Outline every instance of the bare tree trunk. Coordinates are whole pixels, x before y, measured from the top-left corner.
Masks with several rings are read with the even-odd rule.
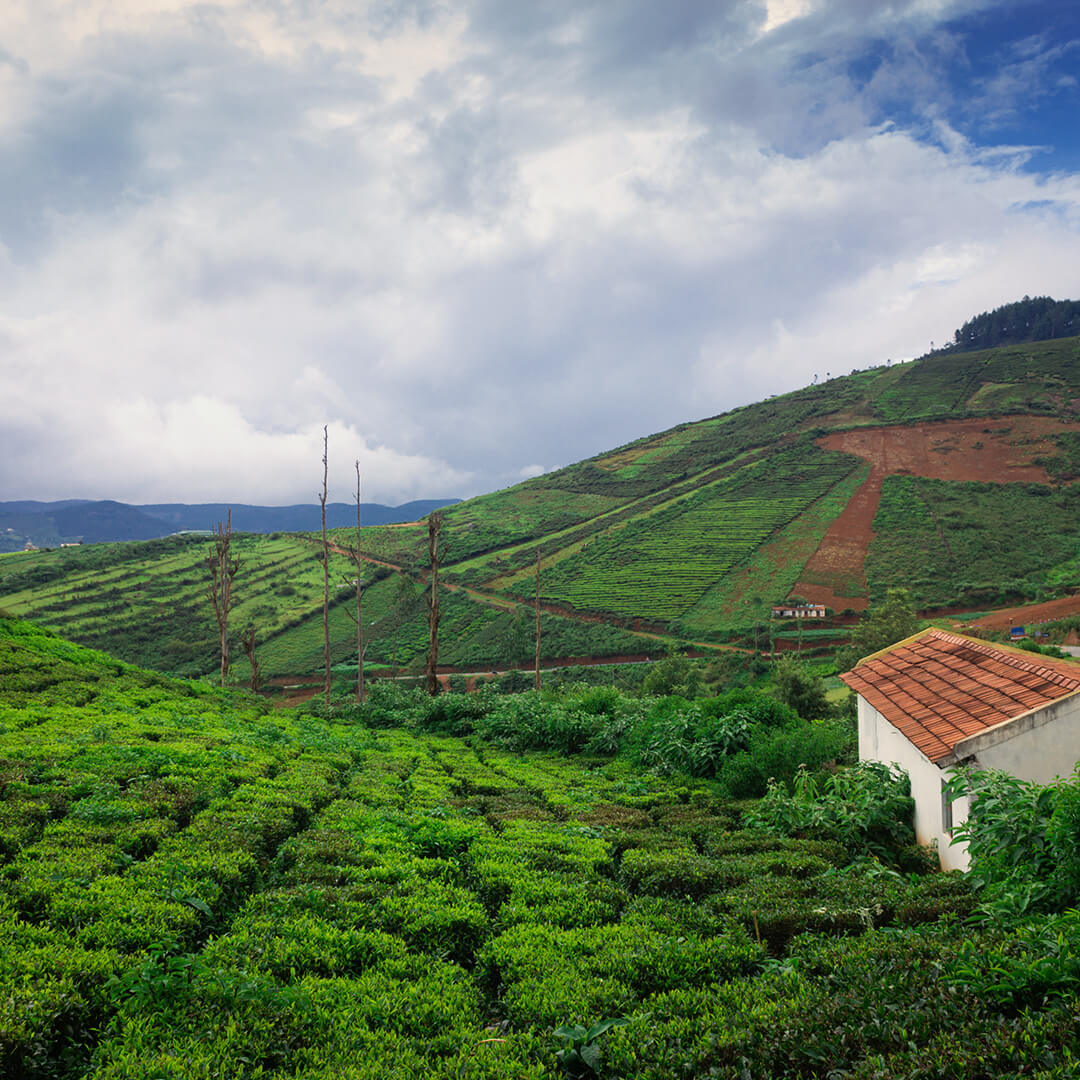
[[[541,555],[539,547],[537,551],[535,593],[535,614],[536,618],[535,637],[535,686],[536,690],[541,690],[541,676],[540,672],[541,654],[541,623],[540,590]]]
[[[250,625],[241,641],[251,667],[251,689],[257,692],[261,680],[259,664],[256,655],[256,626]]]
[[[211,580],[207,590],[219,629],[221,658],[220,679],[222,687],[226,684],[229,668],[228,616],[231,603],[231,591],[233,580],[240,567],[240,560],[230,556],[231,534],[231,507],[224,525],[219,522],[215,528],[213,544],[205,561],[211,572]]]
[[[429,517],[429,560],[430,564],[428,610],[429,634],[429,646],[426,673],[426,688],[429,694],[434,695],[438,692],[438,682],[436,672],[438,653],[438,630],[440,615],[438,585],[438,576],[443,554],[439,544],[442,525],[442,513],[436,510]]]
[[[364,678],[364,650],[362,600],[363,585],[361,575],[361,559],[360,555],[361,539],[361,501],[362,493],[360,467],[357,459],[355,463],[357,479],[357,527],[355,560],[356,564],[356,610],[358,665],[357,670],[357,702],[362,703],[365,697]]]
[[[324,704],[329,707],[331,682],[329,619],[329,553],[326,529],[326,512],[328,469],[328,443],[327,426],[324,425],[324,452],[322,460],[324,468],[323,486],[321,496],[322,545],[324,577],[323,619],[324,641]]]

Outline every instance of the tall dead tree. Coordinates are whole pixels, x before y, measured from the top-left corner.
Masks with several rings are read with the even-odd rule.
[[[205,561],[211,573],[211,580],[207,590],[219,629],[221,658],[220,681],[225,686],[229,669],[228,617],[231,604],[231,592],[233,580],[240,567],[240,559],[231,555],[231,507],[225,523],[219,522],[214,530],[214,537],[210,552]]]
[[[440,541],[443,517],[441,512],[435,511],[429,517],[429,534],[428,543],[430,571],[429,576],[428,608],[429,644],[426,672],[426,688],[429,694],[434,695],[438,692],[438,684],[436,672],[438,653],[438,629],[440,616],[438,582],[439,570],[443,557],[443,551]]]
[[[360,554],[362,519],[361,503],[362,491],[359,461],[355,460],[357,483],[357,512],[355,560],[356,568],[356,609],[358,665],[356,698],[358,703],[363,703],[365,694],[364,681],[364,653],[362,601],[363,583],[361,572],[361,558]]]
[[[540,663],[541,657],[541,620],[540,597],[540,584],[541,554],[538,547],[537,553],[535,591],[535,688],[540,691],[541,685]]]
[[[324,452],[322,460],[324,468],[323,485],[320,499],[321,509],[322,558],[324,574],[323,619],[324,641],[324,702],[327,708],[330,704],[331,673],[330,660],[329,607],[329,552],[326,528],[326,514],[328,467],[328,443],[327,426],[324,425]]]
[[[253,691],[257,691],[261,680],[260,669],[256,654],[256,629],[254,625],[250,625],[241,639],[242,645],[251,667],[251,679],[250,686]]]

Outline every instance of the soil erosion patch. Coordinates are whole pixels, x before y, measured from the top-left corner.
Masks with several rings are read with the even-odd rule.
[[[792,592],[836,609],[865,610],[869,600],[864,566],[867,549],[873,537],[872,523],[880,501],[882,482],[887,475],[907,475],[958,482],[969,481],[991,483],[1028,482],[1049,483],[1049,476],[1034,459],[1055,454],[1055,437],[1079,425],[1039,416],[1008,416],[925,423],[906,426],[859,428],[835,432],[816,440],[824,448],[857,455],[870,463],[872,472],[828,530],[806,565]]]

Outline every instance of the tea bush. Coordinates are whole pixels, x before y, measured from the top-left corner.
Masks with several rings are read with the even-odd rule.
[[[758,823],[752,805],[730,803],[712,778],[642,770],[627,751],[601,758],[565,751],[558,723],[668,723],[686,713],[694,730],[740,736],[728,716],[755,701],[663,705],[591,690],[544,718],[544,695],[512,712],[546,749],[510,749],[520,732],[508,725],[488,740],[478,730],[499,708],[466,718],[393,692],[370,707],[371,727],[351,715],[267,714],[262,703],[191,684],[170,684],[20,624],[0,623],[0,655],[15,673],[56,660],[48,707],[16,688],[0,698],[0,819],[7,845],[0,869],[0,1074],[22,1080],[131,1077],[502,1078],[561,1076],[575,1045],[611,1077],[896,1075],[978,1075],[978,1057],[1015,1074],[1064,1075],[1076,1055],[1076,918],[1026,922],[1014,932],[963,921],[975,900],[966,878],[860,857],[867,836],[890,837],[874,801],[835,784],[825,794],[845,804],[818,830],[799,817],[795,835]],[[759,703],[752,740],[790,731],[798,722]],[[423,728],[473,724],[467,737]]]

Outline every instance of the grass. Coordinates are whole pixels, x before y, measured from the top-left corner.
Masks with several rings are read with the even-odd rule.
[[[884,483],[881,502],[874,523],[875,539],[869,549],[866,567],[872,593],[880,596],[892,585],[910,586],[922,606],[940,605],[981,607],[1044,599],[1080,585],[1080,484],[1056,489],[1046,485],[956,483],[907,477],[888,477]]]

